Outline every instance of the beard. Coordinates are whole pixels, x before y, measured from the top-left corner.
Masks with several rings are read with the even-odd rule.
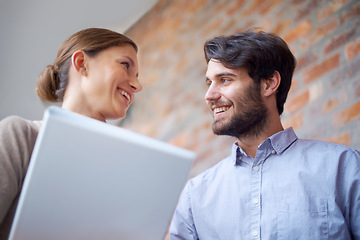
[[[227,135],[235,137],[239,139],[247,137],[256,137],[260,135],[263,131],[268,120],[268,112],[260,93],[260,87],[254,84],[244,91],[246,95],[236,98],[234,102],[236,105],[236,110],[233,104],[234,111],[234,115],[227,121],[225,123],[223,119],[215,120],[212,127],[214,134],[219,135]]]

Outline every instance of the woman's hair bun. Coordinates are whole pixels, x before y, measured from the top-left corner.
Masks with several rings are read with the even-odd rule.
[[[56,66],[52,65],[48,65],[44,70],[38,77],[36,89],[36,92],[39,97],[42,101],[49,102],[58,102],[59,100],[57,94],[56,94],[59,87],[59,70]]]

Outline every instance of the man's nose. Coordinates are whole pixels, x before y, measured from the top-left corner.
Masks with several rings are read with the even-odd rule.
[[[205,96],[205,100],[208,102],[209,101],[217,100],[221,97],[219,89],[217,85],[215,84],[211,84],[208,89]]]

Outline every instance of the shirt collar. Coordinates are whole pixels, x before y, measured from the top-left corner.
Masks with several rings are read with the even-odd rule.
[[[267,139],[261,144],[259,145],[258,150],[261,149],[265,149],[274,150],[276,154],[280,154],[286,150],[290,145],[298,139],[292,127],[290,127],[271,136]],[[234,164],[235,165],[239,164],[239,162],[246,154],[242,149],[242,148],[238,146],[235,141],[232,147],[232,149],[231,158]]]
[[[298,139],[292,127],[290,127],[271,136],[269,139],[273,148],[276,152],[278,154],[279,154],[285,151],[292,143]]]

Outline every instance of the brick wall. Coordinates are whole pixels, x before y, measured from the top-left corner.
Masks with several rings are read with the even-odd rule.
[[[240,0],[236,1],[224,0],[160,0],[157,5],[126,33],[139,44],[140,80],[145,88],[138,95],[126,118],[120,123],[123,127],[194,151],[198,154],[191,175],[195,175],[214,164],[229,154],[234,138],[214,135],[211,130],[212,117],[205,103],[204,96],[206,91],[205,78],[206,65],[203,52],[203,45],[206,40],[218,35],[235,33],[253,27],[259,27],[266,31],[278,33],[288,43],[298,62],[290,92],[282,119],[284,127],[293,126],[299,137],[318,139],[348,145],[360,150],[360,0]]]

